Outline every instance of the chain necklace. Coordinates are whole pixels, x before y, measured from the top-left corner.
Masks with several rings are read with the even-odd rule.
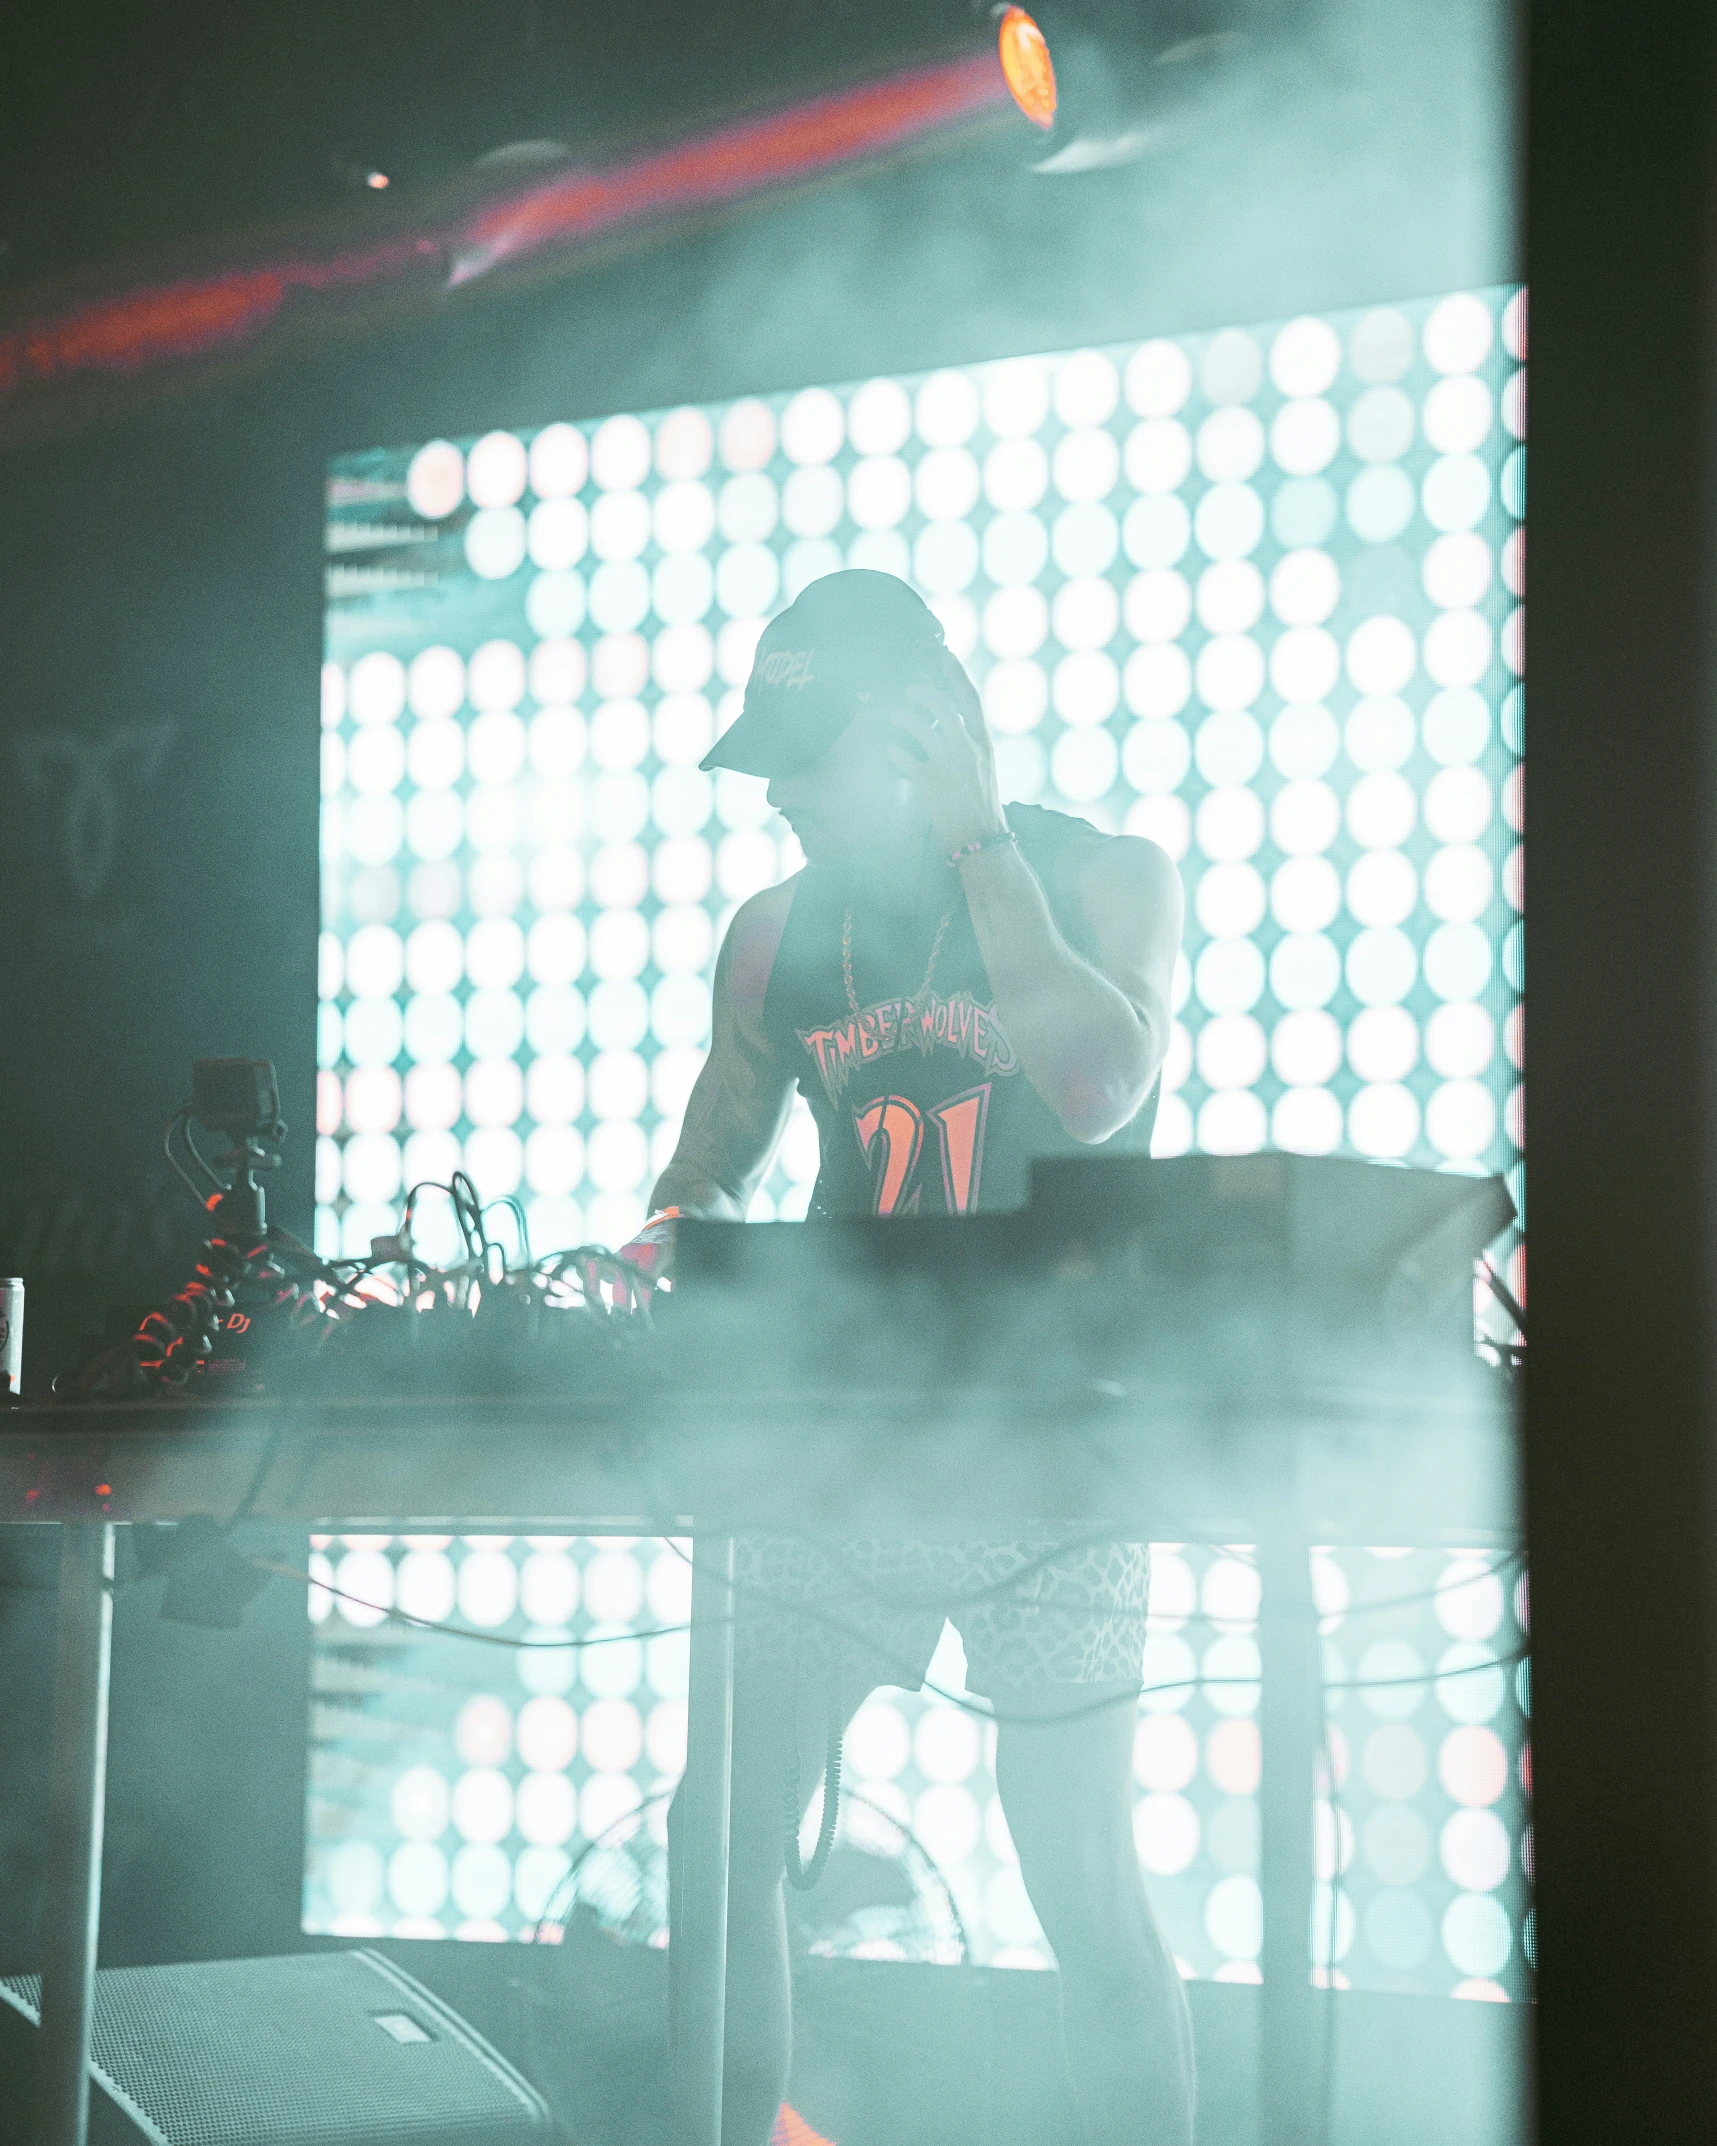
[[[852,961],[853,910],[849,903],[844,913],[842,935],[842,963],[844,984],[849,1007],[855,1018],[863,1013],[855,990]],[[935,932],[923,981],[912,1003],[923,1000],[929,991],[944,937],[953,919],[959,898],[957,894],[956,899],[944,912]]]

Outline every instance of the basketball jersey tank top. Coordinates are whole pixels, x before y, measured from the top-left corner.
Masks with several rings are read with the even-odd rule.
[[[894,918],[855,906],[850,950],[857,1014],[848,1001],[842,962],[843,923],[850,897],[843,872],[813,863],[800,875],[765,993],[765,1037],[778,1063],[793,1070],[818,1127],[821,1163],[810,1206],[811,1216],[966,1214],[1022,1207],[1028,1201],[1030,1164],[1036,1157],[1148,1152],[1160,1092],[1155,1084],[1135,1116],[1099,1147],[1074,1141],[1028,1081],[999,1016],[963,896],[957,893],[928,987],[922,988],[939,917]],[[1073,951],[1094,962],[1096,951],[1078,893],[1079,876],[1108,838],[1080,819],[1036,807],[1009,806],[1007,820],[1046,894],[1057,928]]]

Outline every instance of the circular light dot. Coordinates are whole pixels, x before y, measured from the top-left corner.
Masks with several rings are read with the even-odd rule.
[[[1141,1866],[1151,1875],[1170,1876],[1186,1870],[1198,1855],[1202,1831],[1194,1806],[1182,1795],[1170,1793],[1151,1793],[1139,1800],[1134,1809],[1134,1838]]]
[[[527,547],[533,563],[546,571],[562,572],[574,566],[583,558],[589,543],[589,518],[581,502],[575,499],[555,499],[539,503],[530,514],[527,530]]]
[[[1328,539],[1339,517],[1339,505],[1333,488],[1321,478],[1304,478],[1287,481],[1275,490],[1271,504],[1271,527],[1279,543],[1286,549],[1323,544]]]
[[[1264,839],[1264,809],[1256,792],[1237,784],[1210,790],[1198,805],[1195,825],[1198,846],[1211,861],[1240,861],[1254,855]]]
[[[980,370],[985,423],[997,439],[1010,440],[1032,434],[1041,426],[1049,409],[1049,385],[1047,373],[1042,360],[1026,358],[990,364]]]
[[[1446,532],[1471,530],[1482,520],[1490,504],[1491,476],[1483,461],[1475,455],[1446,455],[1431,465],[1421,485],[1421,503],[1427,520],[1438,530]]]
[[[545,428],[533,438],[529,452],[529,486],[540,500],[567,498],[582,489],[589,472],[589,453],[584,434],[577,426],[557,422]]]
[[[1135,1778],[1141,1787],[1162,1794],[1177,1792],[1187,1787],[1196,1776],[1199,1760],[1198,1737],[1181,1714],[1167,1713],[1146,1716],[1138,1723],[1135,1733],[1133,1765]]]
[[[534,632],[544,636],[565,636],[576,632],[586,616],[586,592],[582,577],[576,573],[539,573],[532,581],[526,600],[526,616]]]
[[[1119,529],[1112,514],[1099,504],[1068,507],[1057,516],[1052,533],[1052,553],[1061,572],[1071,577],[1086,577],[1104,574],[1115,558],[1119,541]]]
[[[1053,462],[1054,487],[1065,500],[1082,503],[1100,502],[1114,488],[1119,472],[1119,455],[1114,436],[1104,429],[1090,429],[1066,433],[1056,447]]]
[[[1234,1873],[1218,1881],[1206,1898],[1204,1910],[1204,1929],[1216,1951],[1229,1961],[1255,1962],[1261,1952],[1263,1917],[1261,1894],[1256,1879],[1245,1873]]]
[[[875,531],[892,529],[904,518],[912,502],[912,476],[905,463],[895,456],[870,456],[856,463],[847,478],[847,513],[860,529]],[[833,526],[837,515],[821,527],[805,526],[803,534],[821,534]],[[789,481],[789,491],[813,474],[807,470]],[[789,526],[800,528],[789,504],[788,513]]]
[[[1163,339],[1154,339],[1141,345],[1129,358],[1122,380],[1127,404],[1142,417],[1172,416],[1183,405],[1192,389],[1192,367],[1186,352],[1179,344]]]
[[[1455,1641],[1439,1659],[1435,1695],[1444,1712],[1455,1721],[1476,1724],[1491,1720],[1503,1705],[1507,1692],[1506,1670],[1497,1664],[1491,1644]]]
[[[1492,967],[1491,945],[1486,933],[1476,924],[1444,924],[1432,933],[1424,949],[1423,965],[1427,983],[1440,999],[1465,1000],[1477,998],[1488,983]]]
[[[1424,1743],[1417,1731],[1399,1721],[1379,1728],[1369,1734],[1362,1751],[1361,1766],[1364,1779],[1377,1795],[1391,1802],[1405,1803],[1423,1788],[1429,1766]]]
[[[1473,373],[1490,351],[1493,337],[1493,324],[1489,308],[1483,300],[1468,292],[1447,297],[1435,306],[1424,324],[1422,343],[1427,362],[1440,374]]]
[[[642,485],[651,470],[652,444],[648,428],[637,416],[621,415],[609,418],[597,427],[590,444],[591,476],[603,492],[630,492]]]
[[[1402,1007],[1368,1007],[1359,1013],[1348,1027],[1346,1047],[1349,1063],[1362,1080],[1391,1082],[1404,1080],[1419,1059],[1418,1025]]]
[[[658,473],[664,478],[673,481],[700,477],[708,468],[712,457],[714,442],[710,421],[702,412],[692,407],[681,407],[658,421],[655,440],[655,462]]]
[[[1390,926],[1404,923],[1414,910],[1418,894],[1417,875],[1408,859],[1395,848],[1379,848],[1358,859],[1348,874],[1346,896],[1349,913],[1364,926]]]
[[[1073,650],[1103,649],[1114,637],[1120,622],[1118,596],[1113,584],[1105,579],[1087,578],[1065,582],[1056,592],[1051,616],[1053,631],[1063,647]]]
[[[464,534],[465,557],[473,573],[484,580],[502,580],[513,574],[523,564],[527,551],[527,523],[519,508],[509,507],[479,509],[466,526]]]
[[[776,428],[773,414],[765,403],[755,399],[746,399],[730,406],[719,422],[717,444],[721,462],[729,471],[757,471],[765,467],[775,454]]]
[[[1427,785],[1424,802],[1425,824],[1444,843],[1469,843],[1475,841],[1490,823],[1492,808],[1491,786],[1481,770],[1468,766],[1443,768]]]
[[[1360,700],[1349,715],[1344,739],[1349,759],[1370,774],[1387,774],[1402,767],[1411,755],[1415,741],[1415,727],[1410,709],[1394,695],[1375,695]],[[1410,826],[1415,813],[1409,805],[1405,825]],[[1373,808],[1362,807],[1362,813]]]
[[[1494,890],[1494,874],[1489,858],[1475,845],[1455,845],[1439,849],[1431,858],[1425,873],[1425,899],[1430,912],[1443,921],[1470,922],[1481,918],[1489,906]]]
[[[406,480],[407,499],[414,512],[426,520],[442,520],[457,508],[465,495],[465,462],[457,447],[445,440],[434,440],[417,450],[408,466]]]
[[[1346,972],[1350,988],[1363,1005],[1393,1005],[1405,998],[1416,977],[1417,959],[1413,943],[1406,933],[1394,928],[1367,928],[1358,933],[1347,949]]]
[[[1275,385],[1285,397],[1321,394],[1335,381],[1341,365],[1341,339],[1329,323],[1312,316],[1302,316],[1279,330],[1272,342],[1269,355],[1269,372]]]
[[[1360,1089],[1348,1106],[1348,1130],[1350,1142],[1361,1155],[1393,1161],[1406,1155],[1418,1138],[1420,1119],[1419,1106],[1409,1090],[1395,1083],[1378,1083]]]
[[[414,714],[426,722],[449,717],[458,711],[465,697],[465,666],[458,654],[450,648],[438,645],[421,650],[413,659],[406,674],[406,697]]]
[[[1470,764],[1481,757],[1490,739],[1490,710],[1482,695],[1470,689],[1456,688],[1437,694],[1426,709],[1423,721],[1424,744],[1433,759],[1443,765]]]
[[[1493,1811],[1456,1811],[1443,1827],[1437,1847],[1444,1871],[1465,1893],[1491,1893],[1508,1879],[1513,1863],[1507,1828]]]
[[[1454,610],[1444,612],[1430,623],[1424,641],[1425,668],[1431,679],[1439,685],[1457,687],[1474,685],[1489,669],[1492,652],[1492,639],[1489,624],[1477,611]]]
[[[1249,560],[1237,559],[1209,567],[1199,577],[1195,601],[1199,622],[1214,636],[1243,633],[1256,624],[1263,610],[1264,586],[1261,574]],[[1248,674],[1258,680],[1254,692],[1262,687],[1263,663],[1260,651],[1255,664],[1248,658]]]
[[[1320,781],[1300,780],[1288,782],[1273,799],[1270,815],[1271,836],[1286,855],[1313,855],[1328,849],[1340,826],[1340,804],[1333,789]]]
[[[1264,655],[1257,642],[1244,634],[1215,634],[1199,651],[1194,673],[1200,697],[1213,711],[1250,708],[1262,690],[1265,678]]]
[[[1285,935],[1273,951],[1270,962],[1270,988],[1281,1006],[1298,1011],[1326,1006],[1341,984],[1342,959],[1332,940],[1320,933],[1299,932]]]
[[[1270,455],[1280,469],[1290,476],[1311,476],[1325,469],[1341,449],[1342,423],[1332,406],[1318,396],[1285,402],[1272,421],[1270,432]]]
[[[1274,1146],[1285,1151],[1309,1155],[1332,1153],[1342,1140],[1344,1124],[1341,1106],[1336,1097],[1323,1087],[1289,1087],[1278,1098],[1271,1112],[1271,1135]]]
[[[1362,776],[1349,793],[1346,810],[1347,825],[1355,840],[1367,848],[1397,848],[1411,832],[1417,815],[1417,802],[1411,785],[1397,773],[1378,773]]]
[[[1151,644],[1172,641],[1184,630],[1191,617],[1191,592],[1183,574],[1168,570],[1136,574],[1127,584],[1122,605],[1127,629],[1136,641]]]
[[[599,1698],[586,1709],[581,1722],[582,1751],[587,1763],[597,1772],[625,1774],[635,1767],[642,1752],[642,1719],[636,1706],[623,1695]]]
[[[1426,1135],[1432,1146],[1444,1157],[1461,1162],[1477,1162],[1489,1148],[1496,1133],[1496,1105],[1488,1088],[1478,1080],[1444,1082],[1430,1097],[1426,1110]]]
[[[1196,990],[1200,1003],[1212,1014],[1248,1013],[1262,994],[1265,979],[1263,953],[1249,940],[1216,940],[1206,945],[1199,955],[1195,968]]]
[[[560,1696],[543,1695],[531,1699],[520,1709],[516,1725],[517,1750],[522,1761],[528,1768],[559,1772],[570,1764],[578,1748],[578,1718],[572,1707]]]
[[[1263,734],[1251,713],[1231,711],[1211,715],[1199,727],[1196,743],[1197,766],[1206,781],[1214,786],[1246,784],[1257,772],[1263,757]]]
[[[1022,512],[995,515],[985,527],[983,542],[984,567],[989,579],[1001,588],[1036,583],[1048,559],[1048,535],[1043,523],[1036,515]]]
[[[591,620],[605,633],[629,633],[640,625],[649,612],[651,603],[651,578],[648,571],[635,559],[611,559],[598,569],[590,584],[589,607]]]
[[[1212,1090],[1249,1088],[1263,1073],[1267,1059],[1267,1042],[1261,1025],[1249,1015],[1213,1017],[1200,1027],[1197,1046],[1197,1063],[1200,1076]]]
[[[1350,528],[1366,544],[1383,544],[1402,534],[1414,515],[1416,500],[1413,484],[1404,472],[1391,466],[1364,470],[1351,482],[1346,495],[1345,510]]]
[[[1241,403],[1255,395],[1263,379],[1263,356],[1254,338],[1243,330],[1229,329],[1214,335],[1203,350],[1200,366],[1201,383],[1208,400],[1218,404]]]
[[[1036,586],[1026,585],[998,589],[985,606],[983,618],[983,638],[993,654],[1006,660],[1034,655],[1048,635],[1048,608]]]
[[[1148,796],[1175,791],[1186,774],[1191,762],[1191,745],[1186,731],[1177,723],[1159,720],[1149,720],[1134,725],[1126,734],[1122,757],[1125,776],[1135,790]]]
[[[1001,511],[1024,511],[1040,503],[1048,486],[1048,460],[1041,446],[1033,439],[1003,441],[990,450],[983,467],[983,493],[993,507]],[[942,493],[944,482],[940,457],[964,457],[965,449],[936,450],[921,461],[919,482],[933,498]],[[936,507],[921,499],[925,513],[933,513]]]
[[[1286,702],[1309,705],[1320,703],[1338,681],[1341,671],[1341,652],[1335,639],[1324,627],[1293,627],[1278,635],[1270,656],[1271,684]]]
[[[1480,1006],[1469,1002],[1441,1005],[1434,1010],[1426,1026],[1425,1047],[1427,1061],[1438,1074],[1451,1079],[1472,1079],[1489,1069],[1494,1053],[1494,1030],[1490,1015]]]
[[[1361,694],[1395,695],[1412,677],[1417,667],[1418,652],[1414,634],[1404,621],[1386,614],[1366,619],[1349,637],[1346,652],[1346,670],[1351,681]]]
[[[1123,671],[1123,691],[1127,704],[1136,715],[1146,718],[1172,717],[1184,707],[1192,691],[1192,668],[1184,650],[1174,643],[1136,649],[1127,661]]]
[[[500,508],[515,505],[525,490],[528,471],[525,443],[510,432],[494,431],[479,439],[469,451],[466,466],[466,489],[473,503],[480,508]]]
[[[1290,1013],[1277,1022],[1271,1036],[1271,1058],[1276,1071],[1282,1081],[1297,1085],[1320,1085],[1330,1080],[1341,1064],[1343,1046],[1341,1028],[1330,1015],[1318,1009]]]
[[[1410,321],[1395,309],[1376,309],[1362,316],[1351,332],[1349,348],[1350,362],[1357,377],[1369,382],[1395,381],[1411,367],[1415,352],[1415,338]]]
[[[1287,626],[1320,626],[1332,614],[1341,595],[1340,573],[1327,551],[1304,548],[1287,552],[1272,569],[1269,584],[1269,598],[1272,611]]]
[[[1379,464],[1397,462],[1412,445],[1417,421],[1413,405],[1406,394],[1394,387],[1376,387],[1358,397],[1348,413],[1347,432],[1349,448],[1363,462]]]
[[[1455,1969],[1467,1975],[1487,1978],[1500,1973],[1512,1951],[1512,1933],[1507,1913],[1490,1894],[1466,1893],[1457,1897],[1444,1913],[1441,1931],[1444,1949]]]
[[[1240,405],[1214,410],[1199,427],[1195,448],[1200,471],[1214,483],[1240,482],[1252,477],[1262,462],[1265,446],[1263,426],[1254,412]]]
[[[361,658],[352,667],[348,683],[347,704],[351,719],[359,725],[393,723],[397,721],[404,708],[406,695],[406,673],[398,658],[385,651],[375,651]]]
[[[1052,698],[1056,712],[1065,723],[1083,727],[1105,722],[1117,705],[1120,691],[1119,675],[1111,658],[1097,651],[1068,655],[1055,669]]]
[[[1051,757],[1051,778],[1059,794],[1074,802],[1090,802],[1106,796],[1113,787],[1117,772],[1118,754],[1113,736],[1103,728],[1068,729],[1056,742]]]
[[[1269,736],[1270,759],[1278,772],[1291,781],[1314,779],[1325,773],[1336,759],[1341,740],[1332,715],[1322,706],[1296,705],[1284,709],[1272,723]]]
[[[1214,484],[1200,499],[1194,518],[1194,536],[1207,557],[1216,560],[1237,560],[1246,557],[1257,545],[1264,532],[1264,507],[1258,494],[1249,484]]]
[[[930,447],[962,446],[977,427],[981,415],[978,389],[970,374],[951,370],[932,374],[918,389],[915,404],[915,424],[918,435]]]

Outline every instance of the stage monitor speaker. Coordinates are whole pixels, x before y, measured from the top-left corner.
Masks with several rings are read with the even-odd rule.
[[[441,2146],[546,2146],[554,2131],[544,2099],[484,2039],[412,1977],[372,1950],[99,1971],[94,1979],[90,2146]],[[28,2133],[32,2093],[19,2095],[39,2024],[39,1978],[0,1978],[0,2073],[12,2082],[5,2097]]]

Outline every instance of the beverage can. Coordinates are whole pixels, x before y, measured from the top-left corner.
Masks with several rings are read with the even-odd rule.
[[[0,1277],[0,1395],[21,1393],[25,1284],[19,1277]]]

